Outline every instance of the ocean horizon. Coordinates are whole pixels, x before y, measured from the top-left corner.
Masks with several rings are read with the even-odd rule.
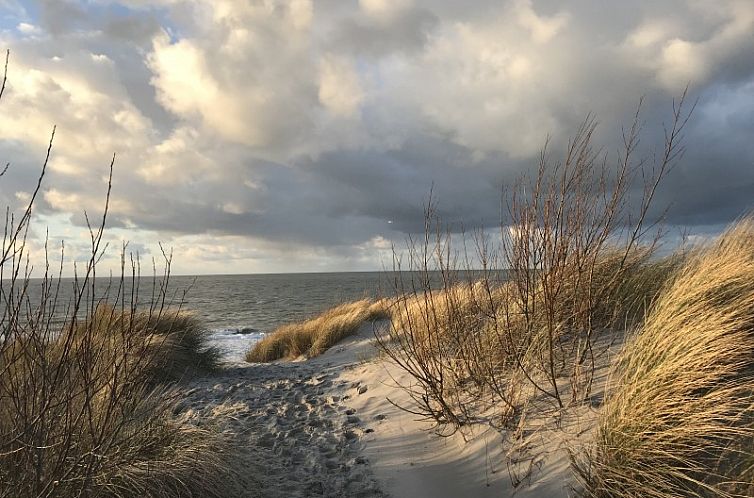
[[[336,305],[365,298],[375,299],[395,295],[401,278],[408,291],[412,279],[420,275],[415,272],[369,271],[275,273],[204,275],[170,275],[165,293],[165,306],[184,310],[197,316],[209,332],[209,343],[220,350],[227,361],[241,360],[253,344],[281,325],[304,320]],[[97,277],[95,286],[97,299],[113,303],[125,300],[118,296],[119,277]],[[61,323],[67,318],[67,306],[73,296],[73,277],[61,277],[55,319]],[[152,293],[159,293],[161,277],[141,276],[138,280],[138,302],[142,308],[154,301]],[[33,309],[41,294],[42,278],[30,278],[27,292]],[[128,304],[131,298],[131,280],[126,278],[120,293]],[[442,281],[439,272],[429,272],[433,287]],[[473,271],[461,271],[456,275],[460,278],[469,278]]]

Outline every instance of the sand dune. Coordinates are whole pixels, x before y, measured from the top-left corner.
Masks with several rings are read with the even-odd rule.
[[[193,382],[183,404],[197,424],[210,418],[235,435],[238,444],[248,450],[249,472],[260,480],[259,489],[249,492],[249,496],[282,497],[326,496],[420,498],[516,496],[539,497],[568,496],[572,481],[563,440],[568,431],[527,431],[513,446],[494,430],[478,428],[465,436],[439,437],[431,431],[432,425],[392,404],[409,406],[407,396],[395,383],[409,381],[396,367],[377,357],[372,341],[372,325],[364,325],[359,333],[315,359],[288,363],[256,364],[239,363],[231,365],[219,374]],[[506,455],[515,446],[518,453]]]

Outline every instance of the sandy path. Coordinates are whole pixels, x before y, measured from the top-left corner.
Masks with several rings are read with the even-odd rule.
[[[249,490],[248,496],[287,498],[316,496],[335,497],[383,497],[366,461],[358,452],[358,442],[368,430],[352,409],[345,405],[342,398],[348,396],[347,391],[356,391],[339,378],[339,371],[344,365],[302,362],[288,364],[250,365],[241,363],[230,366],[217,375],[193,381],[183,403],[183,409],[192,410],[198,420],[207,417],[231,433],[239,446],[247,450],[245,457],[250,463],[248,471],[260,484],[258,490]]]
[[[364,326],[360,333],[313,360],[288,363],[258,364],[235,363],[214,376],[193,381],[184,402],[184,409],[191,410],[199,422],[206,417],[231,433],[246,454],[250,474],[260,481],[259,487],[246,495],[276,498],[315,497],[367,497],[422,498],[497,497],[514,496],[536,498],[570,496],[573,481],[562,439],[568,435],[561,431],[535,431],[518,444],[536,449],[532,452],[524,451],[519,464],[510,465],[511,441],[505,441],[497,431],[480,429],[464,438],[459,435],[447,439],[431,433],[431,424],[395,407],[387,398],[402,406],[410,406],[406,393],[396,387],[395,381],[410,382],[410,378],[394,366],[376,357],[371,326]]]

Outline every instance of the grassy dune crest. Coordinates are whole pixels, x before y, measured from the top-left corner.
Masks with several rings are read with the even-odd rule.
[[[250,362],[269,362],[284,358],[292,359],[302,355],[313,357],[321,354],[344,338],[357,332],[359,328],[363,323],[387,317],[384,301],[375,301],[364,299],[359,301],[343,304],[330,309],[315,317],[303,322],[290,324],[279,327],[256,344],[246,355],[246,360]]]
[[[623,331],[640,321],[662,287],[679,265],[679,257],[654,259],[649,251],[639,248],[626,255],[620,251],[606,249],[590,269],[588,278],[574,267],[562,273],[557,299],[544,300],[544,289],[540,286],[522,296],[518,289],[527,284],[513,275],[507,281],[489,277],[472,281],[448,280],[448,284],[439,289],[419,289],[397,297],[390,309],[392,327],[377,341],[385,353],[417,380],[408,390],[421,413],[436,421],[444,433],[481,420],[489,420],[489,413],[496,413],[496,424],[506,426],[520,415],[523,392],[535,383],[544,391],[549,373],[543,358],[553,357],[555,361],[554,379],[561,383],[572,374],[568,366],[577,364],[580,351],[576,344],[592,341],[605,329]],[[585,354],[581,367],[588,370],[590,357]],[[583,298],[586,294],[593,296],[589,302]]]
[[[452,342],[467,334],[507,335],[505,341],[497,337],[488,337],[489,347],[501,349],[492,353],[498,355],[512,354],[508,349],[513,344],[519,344],[521,354],[532,351],[531,345],[542,341],[545,306],[542,288],[532,291],[528,302],[524,302],[514,288],[524,284],[514,280],[496,280],[489,277],[471,281],[458,280],[437,290],[422,289],[404,294],[393,300],[389,309],[393,332],[398,335],[413,334],[417,342],[428,345],[433,341]],[[581,283],[586,278],[575,270],[562,276],[558,307],[553,314],[561,335],[573,334],[578,325],[575,321],[577,314],[585,314],[594,328],[629,328],[642,320],[646,311],[683,259],[677,255],[665,258],[652,258],[650,252],[639,248],[626,256],[618,250],[606,250],[590,270],[590,288]],[[587,307],[580,302],[583,294],[599,292],[600,298]],[[613,278],[620,271],[621,279]],[[525,314],[530,323],[523,323]]]
[[[5,331],[10,335],[0,346],[0,496],[26,497],[51,496],[176,497],[213,497],[238,496],[242,480],[231,464],[235,457],[224,451],[228,446],[223,435],[209,427],[199,428],[173,412],[179,393],[172,381],[198,370],[217,366],[217,352],[206,346],[205,333],[194,317],[169,310],[159,314],[117,311],[110,307],[100,305],[88,320],[64,326],[57,332],[27,328]]]
[[[737,224],[711,246],[693,255],[673,282],[659,298],[636,337],[629,343],[616,367],[615,389],[603,407],[595,450],[577,466],[584,480],[587,495],[598,497],[752,496],[754,492],[754,294],[754,219],[749,218]]]

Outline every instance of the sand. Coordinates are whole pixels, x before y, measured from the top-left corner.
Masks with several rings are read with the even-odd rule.
[[[316,496],[339,497],[384,497],[365,459],[359,453],[358,440],[365,435],[365,425],[343,401],[344,393],[350,391],[346,381],[339,379],[339,366],[309,363],[251,365],[239,363],[228,367],[221,374],[192,382],[183,405],[199,423],[204,419],[233,434],[233,440],[245,454],[243,460],[249,462],[248,473],[260,483],[257,490],[249,490],[248,496],[287,498]]]
[[[259,481],[258,489],[250,490],[248,496],[279,497],[358,497],[435,498],[524,496],[532,498],[570,496],[574,484],[566,449],[594,427],[594,415],[584,412],[575,417],[532,421],[514,437],[481,426],[451,437],[441,437],[432,432],[433,424],[395,406],[411,406],[407,394],[396,386],[396,382],[410,382],[410,376],[378,356],[373,344],[372,325],[364,325],[360,332],[319,357],[304,361],[263,364],[233,363],[216,375],[192,381],[182,406],[200,423],[205,419],[228,431],[245,453],[249,473]]]

